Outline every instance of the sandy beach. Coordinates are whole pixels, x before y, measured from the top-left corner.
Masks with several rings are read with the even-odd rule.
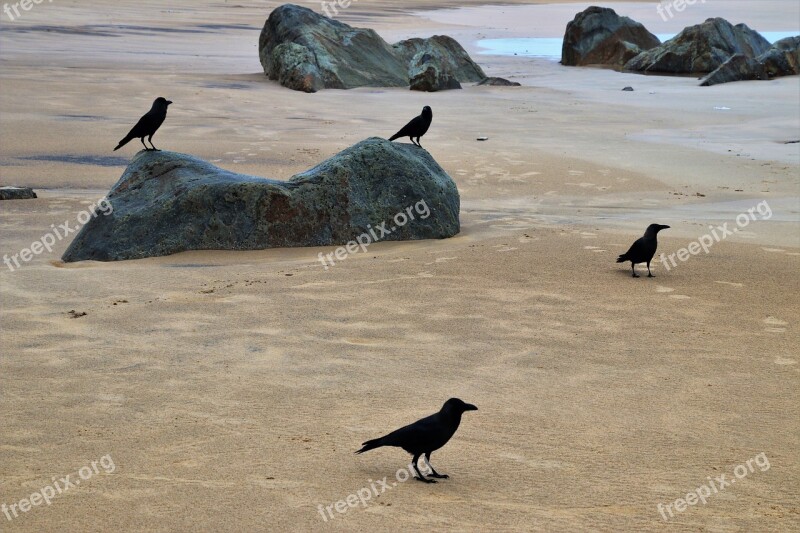
[[[457,39],[488,74],[520,82],[522,87],[476,87],[429,94],[385,87],[298,93],[266,79],[258,59],[258,33],[277,2],[57,0],[36,5],[14,22],[0,14],[0,185],[33,186],[39,199],[0,202],[0,254],[15,254],[103,197],[139,148],[111,149],[158,95],[175,101],[153,142],[161,149],[191,154],[238,173],[284,180],[371,136],[388,137],[427,104],[435,119],[422,144],[456,182],[461,196],[461,234],[441,241],[377,243],[326,270],[316,258],[333,248],[190,252],[136,261],[62,263],[71,236],[16,269],[0,268],[0,505],[11,506],[69,475],[80,483],[17,516],[0,514],[0,531],[713,531],[800,531],[800,356],[800,267],[800,143],[800,87],[800,76],[699,88],[696,78],[636,75],[595,68],[569,68],[541,58],[488,55],[480,39],[562,36],[566,22],[591,3],[514,1],[491,7],[478,0],[358,0],[336,18],[351,25],[374,28],[389,42],[444,33]],[[454,395],[478,406],[431,462],[451,478],[429,486],[395,477],[411,458],[401,450],[385,448],[355,456],[359,444],[431,413]],[[652,2],[603,3],[663,34],[719,15],[763,32],[800,30],[800,7],[796,2],[717,0],[691,6],[671,21],[661,21]],[[725,223],[739,230],[683,262],[653,262],[655,278],[631,279],[629,266],[614,263],[652,221],[672,226],[659,236],[659,253],[674,254]],[[735,482],[666,519],[661,509],[722,475]],[[327,516],[323,509],[385,478],[395,484],[364,503]],[[318,11],[320,2],[296,2]]]

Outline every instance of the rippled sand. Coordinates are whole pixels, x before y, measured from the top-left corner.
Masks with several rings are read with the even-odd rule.
[[[479,55],[479,38],[560,35],[567,20],[588,4],[485,8],[477,2],[360,0],[339,17],[346,22],[375,28],[389,41],[444,32],[459,39],[488,73],[523,83],[519,88],[467,87],[461,91],[419,95],[403,89],[366,89],[300,94],[265,80],[256,54],[259,29],[276,2],[59,1],[37,5],[20,20],[0,22],[0,185],[36,186],[39,200],[0,203],[0,253],[14,254],[98,200],[118,178],[136,146],[110,151],[157,95],[175,102],[154,141],[161,148],[194,154],[232,171],[284,179],[371,135],[389,136],[425,105],[433,106],[435,123],[422,142],[460,186],[463,232],[452,240],[377,244],[326,271],[316,259],[322,248],[238,252],[197,252],[131,262],[61,264],[68,238],[15,271],[0,270],[0,408],[0,503],[11,505],[108,454],[115,465],[10,521],[0,514],[1,531],[224,531],[339,530],[576,531],[580,530],[797,531],[800,425],[797,421],[800,151],[799,113],[799,77],[701,88],[690,78],[645,77],[594,69],[568,69],[538,59]],[[452,478],[432,486],[405,482],[325,522],[317,507],[331,505],[409,464],[403,451],[382,449],[354,457],[360,443],[432,412],[451,395],[479,405],[432,463]],[[654,279],[630,279],[629,270],[613,261],[653,221],[673,226],[661,235],[660,251],[673,253],[765,200],[773,213],[668,271],[657,262]],[[798,9],[795,3],[718,1],[688,8],[678,26],[700,22],[712,11],[764,31],[781,31]],[[763,452],[771,463],[664,523],[656,505],[669,503]],[[653,3],[613,4],[659,32]],[[433,12],[420,9],[464,6],[470,9]]]

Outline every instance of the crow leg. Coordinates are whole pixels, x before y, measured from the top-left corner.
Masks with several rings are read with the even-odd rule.
[[[412,143],[412,144],[417,145],[417,143],[414,139],[413,137],[409,137]]]
[[[151,150],[146,144],[144,141],[145,138],[143,137],[139,139],[144,146],[146,151],[151,151]]]
[[[654,277],[650,271],[650,261],[648,261],[647,264],[648,273],[648,277]]]
[[[639,277],[635,272],[635,263],[632,262],[632,276],[633,278],[637,278]]]
[[[412,461],[415,470],[418,475],[415,479],[427,483],[436,483],[436,479],[429,479],[423,476],[419,469],[418,462],[421,454],[415,454]]]
[[[154,151],[161,151],[157,149],[152,142],[152,135],[150,135],[148,139],[151,145],[152,146]]]
[[[447,475],[442,475],[437,473],[430,462],[430,453],[426,453],[425,455],[425,459],[428,467],[429,468],[431,473],[429,475],[430,477],[442,479],[447,479],[450,477]]]
[[[419,147],[423,147],[421,145],[420,138],[421,137],[417,137],[417,144]]]

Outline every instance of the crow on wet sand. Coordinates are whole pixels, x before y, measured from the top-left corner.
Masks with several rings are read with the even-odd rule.
[[[616,262],[621,263],[627,261],[631,261],[632,277],[636,278],[639,277],[634,270],[637,263],[647,263],[648,277],[654,277],[650,271],[650,263],[657,249],[657,234],[662,230],[671,228],[667,225],[655,224],[651,224],[647,229],[644,236],[635,241],[627,252],[619,256]]]
[[[363,447],[354,453],[359,454],[383,446],[389,446],[400,447],[413,456],[413,466],[418,476],[414,479],[428,483],[436,483],[435,478],[445,479],[450,476],[438,474],[430,463],[430,456],[432,452],[437,450],[445,445],[455,433],[459,426],[462,414],[467,411],[477,410],[476,406],[464,402],[457,398],[448,399],[439,412],[396,430],[380,438],[369,440],[363,443]],[[423,454],[427,464],[431,471],[430,478],[423,476],[419,469],[418,460]]]

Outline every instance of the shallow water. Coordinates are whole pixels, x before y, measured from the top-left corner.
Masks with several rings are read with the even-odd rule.
[[[534,38],[483,39],[477,42],[478,46],[485,49],[479,53],[485,55],[498,55],[532,57],[542,58],[554,61],[560,61],[562,48],[563,38]],[[799,35],[800,31],[779,31],[777,32],[761,32],[762,36],[772,43],[784,38]],[[677,34],[656,34],[663,43],[672,38]]]

